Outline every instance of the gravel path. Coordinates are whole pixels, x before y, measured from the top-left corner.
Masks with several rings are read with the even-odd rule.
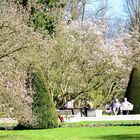
[[[118,115],[114,116],[116,115],[112,115],[108,116],[110,115],[106,116],[108,115],[104,115],[100,117],[73,117],[65,119],[66,122],[73,122],[88,121],[110,121],[114,120],[112,121],[125,120],[140,120],[140,115]]]

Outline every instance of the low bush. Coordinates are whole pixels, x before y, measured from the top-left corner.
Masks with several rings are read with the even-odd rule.
[[[140,121],[101,121],[97,122],[85,122],[71,123],[64,123],[60,124],[60,127],[64,128],[75,127],[96,127],[111,126],[140,126]]]

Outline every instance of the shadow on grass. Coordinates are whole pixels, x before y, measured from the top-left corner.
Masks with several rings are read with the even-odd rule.
[[[98,137],[99,136],[95,137],[86,137],[86,139],[93,140],[140,140],[140,134],[125,134],[121,135],[114,135],[104,136],[100,136]]]
[[[0,136],[0,140],[9,140],[13,139],[11,140],[17,139],[21,138],[20,139],[30,138],[23,135],[2,135],[4,136]]]

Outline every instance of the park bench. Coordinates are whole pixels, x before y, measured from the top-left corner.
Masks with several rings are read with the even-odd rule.
[[[81,113],[81,108],[75,108],[74,111],[74,116],[77,117],[81,117],[82,115],[81,116],[82,111]]]
[[[63,116],[66,121],[70,121],[71,118],[76,116],[74,115],[72,115],[72,111],[70,110],[64,109],[66,110],[57,110],[57,114]]]
[[[102,110],[100,109],[89,109],[91,110],[87,110],[87,117],[98,117],[102,116]],[[80,109],[74,109],[74,113],[75,117],[82,117],[84,112],[84,109],[82,108],[78,108]]]

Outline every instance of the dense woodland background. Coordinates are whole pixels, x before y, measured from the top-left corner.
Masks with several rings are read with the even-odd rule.
[[[25,124],[34,124],[35,118],[32,110],[34,91],[31,86],[32,82],[31,74],[33,65],[38,65],[43,71],[48,88],[56,108],[61,108],[68,99],[76,99],[75,106],[77,107],[81,107],[83,98],[90,98],[95,108],[99,107],[103,108],[107,102],[111,103],[114,98],[120,98],[124,97],[130,74],[133,67],[139,65],[140,61],[140,0],[123,0],[126,13],[126,17],[114,18],[114,20],[110,22],[110,16],[106,14],[111,9],[107,0],[98,0],[98,5],[95,9],[92,20],[85,17],[85,6],[88,1],[84,0],[8,0],[0,1],[0,116],[13,117]]]

